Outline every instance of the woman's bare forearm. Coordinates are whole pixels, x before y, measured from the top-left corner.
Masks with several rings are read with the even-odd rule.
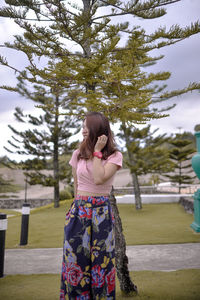
[[[104,167],[101,162],[101,159],[100,159],[96,157],[94,157],[93,160],[93,176],[95,184],[102,184],[104,181],[105,171]]]
[[[77,195],[77,182],[78,181],[74,180],[74,197],[78,196]]]
[[[74,180],[74,197],[78,196],[77,195],[77,178],[76,171],[73,167],[72,172]]]
[[[103,166],[101,160],[95,157],[94,156],[93,163],[93,176],[95,184],[100,185],[107,181],[110,178],[115,174],[118,168],[118,166],[112,163],[108,163],[104,165]]]
[[[111,163],[110,163],[103,165],[102,164],[101,159],[97,158],[99,157],[94,156],[93,159],[93,176],[95,184],[99,185],[104,183],[106,181],[112,176],[113,176],[115,172],[116,172],[118,167],[115,165]],[[97,143],[96,143],[94,148],[94,152],[100,152],[105,146],[107,142],[107,136],[103,135],[99,137],[98,138]]]

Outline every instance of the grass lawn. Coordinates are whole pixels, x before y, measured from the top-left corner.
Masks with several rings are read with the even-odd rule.
[[[118,206],[120,213],[127,245],[154,244],[181,243],[200,242],[200,233],[195,233],[190,226],[193,221],[193,215],[186,213],[181,205],[174,203],[164,204],[146,204],[141,211],[136,211],[134,206],[130,204],[119,204]],[[44,248],[48,247],[53,248],[61,248],[63,241],[63,230],[65,215],[66,212],[69,208],[71,201],[67,201],[62,203],[60,207],[56,209],[50,206],[41,209],[41,208],[31,212],[29,224],[29,234],[28,245],[24,248]],[[21,216],[17,215],[8,219],[8,229],[6,233],[6,248],[12,248],[19,247],[21,224]]]
[[[140,300],[200,300],[200,286],[199,282],[200,276],[200,270],[178,270],[180,271],[168,272],[159,272],[145,271],[131,272],[131,276],[134,282],[138,286],[139,294],[136,296],[122,296],[119,286],[118,280],[116,280],[117,285],[116,292],[116,299],[121,300],[131,299]],[[0,279],[0,300],[10,300],[12,299],[19,300],[27,299],[30,300],[54,300],[59,298],[60,275],[48,274],[36,275],[10,275]]]

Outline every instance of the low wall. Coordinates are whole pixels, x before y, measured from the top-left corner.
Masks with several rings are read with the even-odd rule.
[[[141,196],[142,202],[143,204],[154,203],[179,203],[180,199],[180,198],[185,197],[183,198],[188,197],[188,195],[176,194],[162,195],[164,194],[156,194],[152,195],[142,194]],[[127,194],[129,195],[117,196],[116,195],[116,199],[117,203],[131,203],[135,204],[135,196],[133,195]]]
[[[157,187],[149,186],[140,186],[140,190],[141,194],[167,194],[174,194],[177,192],[173,191],[159,190],[158,189]],[[134,187],[114,187],[114,194],[118,195],[133,194],[134,194]]]
[[[21,209],[24,202],[25,202],[24,199],[0,199],[0,208],[3,209]],[[29,206],[32,208],[43,206],[51,203],[54,201],[51,199],[28,199],[27,203],[31,205]]]
[[[179,203],[183,206],[186,212],[190,213],[194,213],[194,202],[193,198],[185,197],[180,197]]]
[[[140,190],[141,194],[178,194],[179,192],[178,186],[140,186]],[[134,187],[130,186],[131,187],[126,187],[114,186],[114,193],[117,195],[134,194]],[[181,188],[181,193],[182,195],[189,194],[187,195],[193,194],[199,187],[200,189],[200,185],[183,185]]]
[[[141,196],[143,205],[144,204],[151,203],[169,203],[173,202],[180,203],[184,207],[187,212],[193,213],[194,209],[192,196],[188,197],[188,195],[176,194],[170,195],[156,194],[152,195],[142,194]],[[3,209],[21,209],[24,202],[25,202],[24,199],[0,199],[0,208]],[[33,208],[43,206],[51,203],[54,201],[51,199],[28,199],[27,203],[29,203],[31,208]],[[135,197],[132,193],[127,195],[120,196],[116,196],[117,203],[135,203]]]

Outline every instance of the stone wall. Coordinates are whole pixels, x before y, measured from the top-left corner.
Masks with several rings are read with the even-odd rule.
[[[164,190],[160,190],[156,187],[152,186],[140,186],[140,190],[141,194],[166,194],[166,191]],[[114,187],[114,194],[117,195],[134,194],[134,187]],[[167,191],[167,194],[175,194],[175,192],[171,191]]]
[[[24,204],[24,199],[0,199],[0,208],[3,209],[18,209],[22,208],[23,202]],[[28,199],[27,203],[29,203],[31,208],[32,208],[43,206],[52,203],[53,200],[51,199]]]
[[[180,197],[179,203],[183,206],[186,212],[190,213],[194,213],[194,202],[193,198],[189,197]]]

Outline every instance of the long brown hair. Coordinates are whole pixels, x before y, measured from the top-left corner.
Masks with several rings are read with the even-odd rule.
[[[86,125],[89,131],[87,138],[82,141],[79,148],[80,152],[78,156],[78,159],[88,159],[92,158],[94,150],[95,145],[99,136],[104,135],[108,137],[107,143],[103,149],[102,148],[103,159],[107,159],[110,155],[117,151],[116,145],[114,139],[110,126],[108,119],[101,113],[97,112],[91,112],[87,113],[85,118],[86,122]]]

